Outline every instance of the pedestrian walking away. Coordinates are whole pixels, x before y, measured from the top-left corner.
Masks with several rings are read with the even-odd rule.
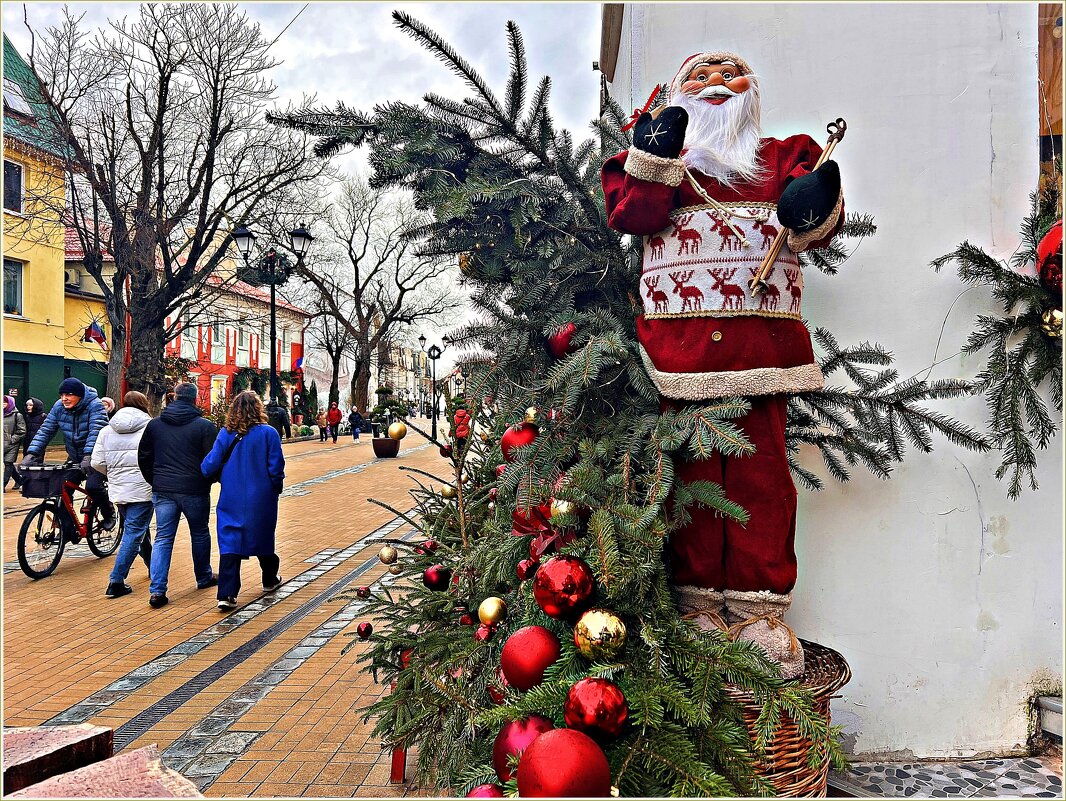
[[[333,444],[337,443],[340,423],[342,419],[342,413],[338,406],[338,402],[332,402],[326,416],[332,438]]]
[[[185,516],[190,532],[194,575],[198,590],[216,586],[217,578],[211,568],[210,501],[210,484],[200,472],[200,463],[210,451],[217,435],[216,425],[202,417],[202,411],[196,407],[197,387],[190,383],[180,383],[174,389],[174,399],[158,417],[147,424],[138,447],[138,464],[144,477],[152,487],[156,521],[156,533],[150,568],[149,604],[157,609],[168,603],[168,578],[175,538],[181,517]]]
[[[278,499],[283,487],[285,463],[280,440],[275,430],[267,424],[267,416],[261,401],[255,391],[245,391],[237,395],[228,413],[225,425],[201,466],[203,477],[220,480],[221,490],[216,510],[216,522],[219,552],[218,607],[221,611],[234,610],[241,585],[240,572],[242,559],[257,556],[261,568],[263,592],[271,592],[281,585],[275,540],[278,512]]]
[[[117,524],[114,507],[109,500],[103,477],[90,466],[90,455],[100,432],[108,423],[106,411],[95,390],[72,376],[63,380],[59,387],[59,398],[48,413],[27,449],[22,464],[28,466],[41,463],[48,443],[57,431],[62,431],[68,460],[79,467],[69,472],[67,479],[78,484],[85,483],[85,491],[101,509],[103,528],[109,530]]]
[[[353,437],[354,442],[360,442],[360,435],[364,422],[362,415],[357,408],[353,407],[348,416],[348,420],[350,424]]]
[[[138,446],[151,419],[147,396],[132,390],[123,397],[123,407],[117,410],[108,425],[101,431],[91,454],[91,466],[107,478],[110,498],[117,506],[124,526],[121,540],[105,593],[106,597],[115,598],[134,592],[126,582],[133,562],[139,553],[150,573],[152,549],[147,533],[153,513],[152,488],[142,473],[138,463]]]
[[[321,409],[320,408],[316,416],[316,424],[319,430],[319,442],[325,442],[328,434],[328,424],[325,410]]]
[[[21,485],[21,479],[15,468],[20,449],[23,445],[26,428],[26,418],[17,410],[15,399],[8,394],[4,399],[3,424],[3,489],[6,493],[8,481],[13,480],[14,489],[18,490]]]

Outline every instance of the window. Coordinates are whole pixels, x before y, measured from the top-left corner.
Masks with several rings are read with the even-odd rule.
[[[282,353],[289,353],[290,349],[289,332],[287,328],[282,328],[281,332],[282,344]]]
[[[185,312],[181,334],[181,356],[187,359],[196,360],[197,356],[196,341],[195,343],[196,330],[192,320],[192,316],[190,312]]]
[[[269,359],[270,349],[268,330],[264,325],[259,332],[260,362]]]
[[[5,159],[4,166],[3,183],[4,209],[10,211],[21,214],[23,210],[23,168],[21,164]]]
[[[32,118],[34,115],[32,108],[25,98],[21,86],[12,79],[6,78],[3,81],[3,95],[4,105],[12,111]]]
[[[3,263],[4,314],[22,315],[22,307],[23,263],[18,261],[4,258]]]
[[[225,359],[226,343],[226,330],[220,319],[216,318],[212,324],[212,339],[211,358],[212,362],[220,364],[224,363]]]

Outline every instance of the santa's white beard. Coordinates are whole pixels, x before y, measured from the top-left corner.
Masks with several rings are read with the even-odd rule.
[[[754,182],[762,177],[765,168],[758,162],[757,153],[760,136],[760,104],[757,85],[754,81],[749,89],[717,106],[698,98],[678,93],[672,104],[685,109],[689,117],[685,140],[686,151],[680,156],[686,165],[729,186],[742,182]]]

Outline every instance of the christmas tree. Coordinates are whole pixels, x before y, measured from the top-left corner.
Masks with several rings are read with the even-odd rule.
[[[391,745],[418,747],[419,778],[424,784],[459,794],[605,795],[613,784],[623,796],[768,795],[774,790],[758,771],[759,755],[786,715],[810,741],[811,765],[841,758],[834,733],[801,685],[782,681],[759,647],[679,617],[663,556],[663,543],[697,505],[742,521],[748,515],[712,482],[675,482],[678,461],[753,450],[734,422],[749,406],[738,397],[665,411],[642,363],[634,334],[641,249],[606,225],[599,170],[604,160],[628,144],[622,111],[614,104],[595,125],[598,136],[579,143],[553,123],[548,103],[552,83],[545,77],[529,92],[523,39],[513,22],[506,28],[512,68],[502,98],[446,42],[408,15],[396,13],[396,22],[466,82],[474,94],[462,102],[431,94],[420,104],[390,102],[365,113],[343,105],[273,119],[319,135],[318,155],[326,156],[352,145],[369,147],[373,185],[405,188],[432,219],[413,234],[424,252],[454,256],[480,315],[476,322],[450,335],[467,352],[462,362],[470,435],[439,443],[443,460],[437,475],[413,470],[415,510],[397,510],[422,532],[416,542],[390,541],[381,552],[391,571],[381,586],[358,588],[368,619],[358,634],[372,643],[361,658],[393,691],[366,711],[377,720],[375,734]],[[794,472],[810,487],[822,486],[816,471],[798,463],[802,445],[816,446],[830,475],[844,481],[857,464],[885,477],[910,445],[928,451],[933,431],[972,449],[987,447],[979,433],[919,404],[972,392],[968,382],[899,380],[889,352],[875,343],[842,348],[829,331],[816,331],[824,374],[846,376],[853,386],[805,393],[790,400],[788,439]],[[805,264],[833,273],[848,258],[847,238],[873,234],[872,220],[853,215],[828,249],[804,255]],[[762,712],[749,731],[733,691],[755,698]]]

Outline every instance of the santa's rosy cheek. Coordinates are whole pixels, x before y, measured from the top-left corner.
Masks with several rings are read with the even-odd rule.
[[[739,76],[725,83],[727,87],[734,92],[741,93],[747,90],[750,86],[750,82],[748,78],[744,76]]]
[[[681,93],[693,95],[698,94],[707,84],[703,81],[697,80],[689,80],[681,84]]]

